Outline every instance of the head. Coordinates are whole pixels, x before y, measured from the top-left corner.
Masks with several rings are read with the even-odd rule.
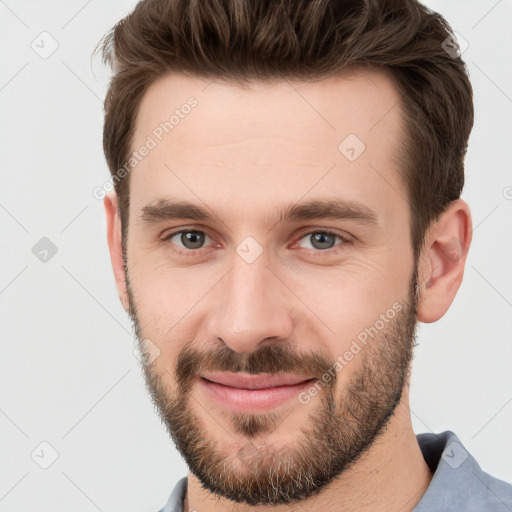
[[[150,356],[143,367],[150,392],[167,428],[194,475],[211,491],[235,501],[253,504],[295,502],[314,494],[351,467],[375,444],[406,397],[416,322],[438,321],[450,306],[460,284],[472,232],[469,209],[460,196],[464,180],[464,157],[473,121],[472,91],[462,59],[445,52],[443,42],[453,35],[444,19],[414,1],[225,1],[162,0],[142,2],[106,36],[101,49],[114,72],[105,103],[104,149],[116,191],[105,198],[109,243],[119,296],[133,320],[137,337]],[[267,375],[292,374],[308,381],[294,398],[272,407],[237,408],[220,404],[202,377],[212,372]]]

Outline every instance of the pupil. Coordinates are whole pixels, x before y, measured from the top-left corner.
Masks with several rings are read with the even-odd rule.
[[[203,242],[203,237],[201,233],[196,231],[191,231],[187,232],[183,232],[181,236],[181,240],[185,247],[192,249],[197,248],[201,246]]]
[[[317,248],[323,249],[330,248],[333,246],[334,239],[333,235],[332,235],[325,233],[320,232],[312,235],[312,239],[314,240],[313,246]]]

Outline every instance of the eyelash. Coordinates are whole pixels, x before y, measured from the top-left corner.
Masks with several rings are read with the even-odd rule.
[[[336,237],[343,242],[332,248],[323,250],[315,249],[306,249],[307,253],[317,256],[336,253],[343,249],[343,246],[350,243],[351,239],[332,231],[319,229],[317,229],[304,233],[292,244],[295,245],[304,238],[313,234],[318,233]],[[197,249],[176,249],[175,244],[170,243],[172,251],[179,256],[192,257],[197,255],[196,253],[200,252],[204,247]],[[173,237],[182,233],[190,232],[194,231],[209,236],[205,231],[191,228],[186,229],[181,229],[170,233],[163,238],[162,242],[169,242]]]

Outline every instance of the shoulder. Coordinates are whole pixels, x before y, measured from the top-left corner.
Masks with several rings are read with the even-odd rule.
[[[188,480],[187,475],[177,481],[174,488],[165,505],[159,512],[183,512],[183,501],[186,493]]]
[[[423,455],[433,474],[433,478],[429,487],[414,512],[424,512],[432,510],[441,510],[447,512],[455,511],[460,512],[467,511],[476,512],[480,511],[491,512],[512,512],[512,485],[502,480],[498,479],[483,471],[477,462],[464,446],[458,437],[452,431],[446,431],[440,434],[420,434],[416,436]]]

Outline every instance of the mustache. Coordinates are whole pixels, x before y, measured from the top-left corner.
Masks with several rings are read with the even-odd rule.
[[[262,373],[273,374],[291,373],[300,377],[309,378],[315,377],[320,379],[332,366],[333,362],[327,357],[317,351],[312,351],[304,353],[299,353],[288,345],[277,344],[265,346],[254,352],[248,353],[239,353],[226,346],[213,350],[204,353],[193,347],[186,347],[178,356],[175,367],[176,382],[184,389],[188,387],[193,379],[206,372],[224,372],[258,374]]]

